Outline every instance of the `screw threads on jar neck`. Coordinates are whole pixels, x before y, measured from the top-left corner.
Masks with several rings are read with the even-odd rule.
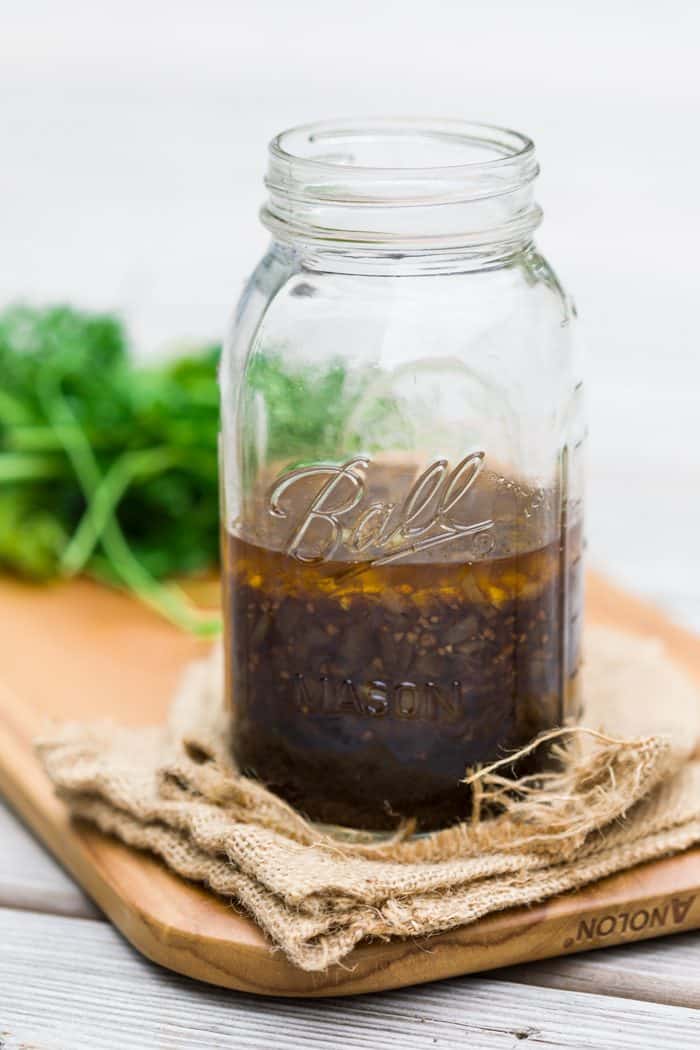
[[[262,211],[262,220],[277,240],[317,252],[351,253],[356,256],[465,252],[471,254],[506,255],[528,243],[542,216],[533,196],[533,184],[539,170],[533,143],[523,135],[506,129],[457,121],[440,121],[375,119],[361,122],[346,121],[314,124],[283,132],[270,143],[266,184],[270,195]]]

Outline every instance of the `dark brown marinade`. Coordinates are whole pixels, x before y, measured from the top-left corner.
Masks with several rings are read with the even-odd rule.
[[[493,553],[478,561],[387,564],[358,571],[342,561],[306,566],[286,554],[224,535],[226,614],[229,623],[228,688],[235,714],[234,753],[242,770],[256,777],[317,821],[378,830],[394,827],[401,817],[415,817],[423,830],[443,826],[469,815],[470,793],[460,782],[468,767],[497,759],[528,742],[537,732],[560,724],[576,711],[582,578],[579,528],[570,527],[547,545],[507,554],[496,532]]]

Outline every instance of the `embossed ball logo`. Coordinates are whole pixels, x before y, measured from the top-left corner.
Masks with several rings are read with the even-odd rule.
[[[316,480],[318,488],[298,520],[293,521],[285,552],[304,564],[317,564],[332,558],[344,536],[349,549],[357,553],[371,553],[372,557],[362,562],[362,569],[388,564],[450,542],[456,538],[472,536],[480,554],[488,553],[493,519],[468,521],[468,495],[483,467],[485,452],[475,451],[466,456],[451,470],[447,459],[437,459],[422,472],[402,501],[376,501],[363,507],[367,489],[366,474],[371,462],[368,456],[358,455],[341,464],[320,463],[293,469],[277,478],[269,492],[269,513],[278,518],[289,518],[296,488]]]

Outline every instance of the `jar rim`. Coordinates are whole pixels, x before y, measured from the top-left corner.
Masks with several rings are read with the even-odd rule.
[[[534,141],[524,134],[506,127],[456,118],[373,117],[353,119],[329,120],[307,123],[284,130],[269,142],[269,151],[272,157],[318,172],[349,174],[355,172],[378,176],[389,173],[394,179],[404,173],[409,176],[439,174],[446,171],[455,176],[461,169],[470,176],[477,174],[479,169],[490,171],[534,158],[535,148]],[[451,145],[476,146],[498,153],[485,159],[435,164],[374,164],[352,163],[303,154],[298,148],[301,143],[312,145],[340,139],[365,138],[371,136],[394,140],[411,136],[422,140],[449,141]]]

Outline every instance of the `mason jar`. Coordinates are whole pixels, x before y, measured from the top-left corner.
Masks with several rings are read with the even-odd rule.
[[[503,757],[545,731],[577,716],[582,588],[582,386],[573,303],[532,240],[542,214],[532,195],[538,168],[533,142],[511,130],[450,120],[369,120],[313,124],[284,132],[270,143],[263,221],[272,238],[238,305],[221,364],[223,548],[227,695],[233,712],[233,751],[237,764],[318,822],[382,830],[410,817],[423,829],[444,826],[469,814],[466,770]]]

